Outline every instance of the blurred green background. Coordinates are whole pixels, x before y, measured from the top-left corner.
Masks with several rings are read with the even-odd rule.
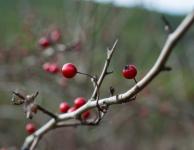
[[[53,112],[59,113],[58,106],[64,100],[71,104],[76,97],[81,96],[88,98],[90,97],[93,89],[89,79],[80,75],[76,76],[74,79],[66,80],[60,75],[54,75],[46,73],[42,68],[43,62],[55,62],[61,66],[65,63],[70,62],[74,62],[80,71],[89,73],[93,75],[99,75],[103,66],[106,55],[106,51],[107,47],[111,47],[115,39],[119,40],[110,68],[114,73],[106,78],[101,89],[101,97],[106,97],[110,96],[109,89],[110,86],[114,87],[117,93],[124,92],[131,87],[134,83],[123,78],[121,74],[122,68],[127,64],[136,64],[138,71],[137,81],[141,79],[155,62],[165,41],[167,34],[164,30],[164,24],[161,19],[161,13],[150,11],[140,8],[126,8],[116,7],[111,4],[98,4],[91,2],[72,0],[8,0],[4,1],[0,0],[0,62],[0,148],[3,147],[10,149],[19,149],[27,135],[25,131],[25,123],[32,122],[40,126],[50,119],[43,114],[39,113],[31,120],[26,120],[21,106],[11,106],[11,99],[12,95],[11,91],[16,90],[32,93],[38,90],[40,93],[37,99],[38,103]],[[37,149],[48,150],[61,150],[65,149],[72,150],[87,150],[91,149],[96,150],[100,149],[123,150],[129,149],[136,150],[188,150],[194,149],[194,81],[194,53],[193,48],[194,36],[194,28],[191,29],[176,47],[173,52],[167,64],[173,68],[171,72],[166,72],[162,73],[147,87],[138,95],[136,101],[122,105],[111,106],[106,116],[99,126],[95,127],[83,127],[59,129],[53,131],[44,136]],[[38,45],[38,41],[41,37],[46,35],[55,28],[60,29],[62,36],[62,42],[66,45],[70,44],[76,41],[80,41],[81,46],[66,52],[59,52],[52,56],[45,56],[45,51]],[[180,23],[184,16],[173,16],[165,14],[174,29]]]

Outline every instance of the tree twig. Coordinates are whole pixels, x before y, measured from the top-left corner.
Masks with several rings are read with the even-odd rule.
[[[91,99],[95,99],[97,95],[97,93],[106,75],[110,73],[107,71],[107,70],[109,66],[110,62],[111,59],[113,54],[118,41],[119,40],[116,40],[113,45],[111,49],[107,49],[107,56],[103,69],[101,74],[97,82],[98,88],[96,85],[96,88],[95,88],[93,93],[91,97]]]
[[[43,106],[37,105],[36,105],[38,110],[42,111],[43,113],[51,117],[52,118],[57,119],[57,115],[56,115],[42,107]]]

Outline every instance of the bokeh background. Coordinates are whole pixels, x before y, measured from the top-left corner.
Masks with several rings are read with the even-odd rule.
[[[127,64],[136,64],[138,71],[137,80],[141,79],[154,63],[165,41],[167,34],[164,30],[164,24],[161,19],[161,15],[166,15],[174,30],[184,17],[185,14],[173,14],[147,9],[141,5],[137,5],[133,7],[125,7],[114,5],[114,3],[97,3],[92,1],[68,0],[8,0],[4,1],[0,0],[0,61],[0,148],[13,149],[19,149],[27,135],[25,128],[26,123],[33,122],[39,127],[45,123],[49,118],[43,114],[39,113],[31,120],[26,120],[21,106],[11,106],[12,91],[17,90],[26,93],[32,93],[38,90],[40,93],[36,102],[45,107],[52,112],[59,113],[58,107],[61,101],[66,101],[72,105],[74,99],[79,96],[90,98],[93,89],[90,80],[84,76],[78,75],[74,79],[66,80],[59,74],[55,75],[47,73],[42,69],[42,65],[46,62],[56,63],[61,66],[65,63],[70,62],[74,62],[80,71],[89,73],[93,75],[99,75],[103,66],[106,54],[106,48],[111,47],[115,39],[119,40],[110,68],[114,73],[106,78],[101,89],[101,97],[106,97],[110,96],[109,89],[110,86],[114,87],[117,93],[124,92],[131,87],[134,83],[123,78],[121,74],[122,68]],[[95,127],[83,127],[59,129],[52,131],[45,135],[38,146],[37,150],[91,150],[105,149],[116,150],[124,150],[128,149],[135,150],[188,150],[194,149],[194,75],[194,28],[191,29],[175,48],[167,64],[172,67],[172,71],[162,73],[147,87],[137,96],[137,100],[128,104],[112,106],[99,126]],[[55,29],[60,30],[62,37],[60,42],[60,46],[74,45],[71,50],[60,52],[55,45],[45,50],[38,45],[38,41],[41,37],[46,36]]]

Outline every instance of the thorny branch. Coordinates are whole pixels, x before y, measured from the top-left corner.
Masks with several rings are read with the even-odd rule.
[[[118,41],[117,39],[114,43],[112,48],[111,49],[107,49],[107,56],[103,69],[101,74],[97,82],[97,85],[99,86],[96,86],[92,95],[91,99],[95,99],[97,95],[98,90],[100,87],[106,75],[110,74],[111,73],[107,71],[108,67],[110,63],[110,61],[114,52],[116,45]]]
[[[147,85],[161,72],[170,69],[164,69],[170,67],[166,67],[166,63],[172,51],[172,50],[183,36],[188,30],[190,28],[194,21],[194,11],[188,15],[177,28],[177,29],[170,33],[169,34],[167,39],[164,45],[158,58],[153,66],[145,76],[130,89],[128,90],[124,93],[101,99],[98,100],[98,105],[101,106],[107,105],[108,106],[114,104],[118,104],[134,100],[134,97]],[[32,150],[36,147],[38,142],[44,134],[53,129],[56,128],[68,126],[90,125],[91,125],[95,122],[92,121],[84,122],[83,121],[78,119],[78,115],[79,116],[84,112],[90,109],[98,107],[97,106],[96,101],[97,93],[101,85],[104,78],[107,73],[107,69],[109,65],[114,49],[116,45],[117,41],[114,44],[112,49],[108,51],[107,58],[102,72],[97,82],[97,86],[96,86],[91,99],[89,99],[87,103],[78,109],[73,112],[62,114],[56,115],[56,118],[53,118],[36,131],[35,133],[27,137],[22,147],[22,150]],[[73,120],[72,123],[68,121]]]

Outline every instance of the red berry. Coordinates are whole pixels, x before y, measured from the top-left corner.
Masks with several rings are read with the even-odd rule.
[[[51,32],[50,37],[51,41],[54,42],[58,42],[61,38],[61,34],[59,30],[55,30]]]
[[[39,41],[39,45],[44,48],[48,48],[46,47],[50,46],[50,42],[49,41],[46,37],[42,37]]]
[[[44,71],[49,72],[49,69],[51,64],[49,63],[44,63],[42,67]]]
[[[68,112],[72,112],[76,110],[76,107],[72,107],[68,109]]]
[[[34,133],[36,130],[36,126],[32,123],[28,123],[26,126],[26,131],[30,134]]]
[[[125,66],[125,67],[122,72],[123,76],[128,79],[134,79],[137,74],[137,70],[135,66],[133,65],[129,65]]]
[[[62,102],[59,107],[60,109],[61,114],[62,113],[66,113],[69,109],[70,107],[67,102]]]
[[[88,111],[87,111],[82,114],[82,118],[85,120],[86,119],[90,116],[90,112]]]
[[[75,76],[77,72],[77,69],[74,64],[70,63],[67,63],[63,65],[62,70],[63,76],[67,78],[71,78]]]
[[[45,63],[44,65],[43,63],[43,70],[47,71],[45,72],[54,73],[52,74],[58,73],[60,69],[59,68],[57,64],[53,63],[54,64],[49,63]]]
[[[55,64],[50,64],[49,68],[49,72],[54,74],[59,72],[60,69],[59,69],[58,65],[54,63]]]
[[[74,101],[74,105],[77,109],[78,108],[82,106],[86,103],[86,101],[83,97],[79,97],[75,99]]]

